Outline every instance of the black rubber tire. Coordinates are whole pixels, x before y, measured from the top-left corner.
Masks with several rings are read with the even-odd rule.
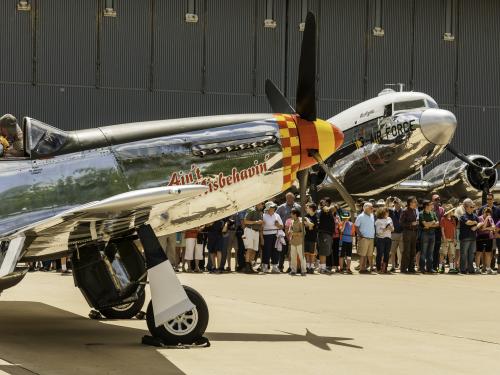
[[[167,330],[163,325],[158,327],[155,326],[152,301],[149,303],[146,314],[146,319],[148,328],[152,336],[161,339],[163,343],[167,345],[188,344],[192,344],[202,337],[207,327],[209,319],[209,313],[207,304],[201,295],[197,291],[192,288],[187,286],[183,286],[189,299],[196,307],[198,315],[198,321],[194,329],[185,335],[176,335],[167,331]]]
[[[140,291],[138,300],[131,304],[129,308],[125,310],[118,310],[111,308],[106,308],[98,311],[105,317],[109,319],[131,319],[135,317],[139,313],[140,313],[144,305],[146,296],[145,290],[143,289]]]

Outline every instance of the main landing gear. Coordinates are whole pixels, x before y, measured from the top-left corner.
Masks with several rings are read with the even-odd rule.
[[[143,343],[156,346],[197,345],[209,342],[202,338],[208,324],[209,316],[207,304],[201,295],[190,287],[181,285],[156,236],[150,226],[141,226],[137,231],[144,249],[145,258],[135,244],[133,237],[112,241],[107,244],[95,243],[76,248],[73,255],[73,274],[76,286],[80,289],[92,309],[89,315],[90,319],[130,319],[134,318],[146,320],[151,336],[143,338]],[[148,276],[152,299],[147,308],[147,312],[142,311],[145,301],[146,274]]]

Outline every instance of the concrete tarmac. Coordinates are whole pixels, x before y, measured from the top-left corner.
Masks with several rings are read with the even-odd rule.
[[[210,319],[207,334],[212,344],[210,348],[164,349],[142,346],[139,341],[146,332],[146,321],[93,321],[87,318],[89,308],[70,277],[38,272],[31,274],[17,287],[4,291],[0,299],[0,374],[125,374],[317,374],[324,373],[349,374],[497,374],[500,351],[500,276],[418,275],[310,275],[306,277],[283,275],[252,276],[233,273],[220,275],[198,274],[180,274],[181,281],[201,292],[209,305]]]

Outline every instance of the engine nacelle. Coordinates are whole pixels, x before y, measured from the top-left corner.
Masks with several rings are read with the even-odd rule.
[[[478,198],[482,192],[482,185],[485,181],[490,189],[494,187],[497,182],[498,178],[497,172],[494,170],[488,175],[482,171],[469,165],[461,160],[457,158],[446,162],[434,168],[424,176],[424,180],[429,183],[432,190],[439,192],[451,197],[455,197],[461,199],[466,197],[473,198]],[[480,155],[469,155],[468,157],[477,165],[484,168],[493,167],[494,163],[487,157]]]

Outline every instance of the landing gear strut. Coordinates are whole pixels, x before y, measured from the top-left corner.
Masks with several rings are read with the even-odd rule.
[[[138,228],[137,233],[143,246],[146,260],[147,270],[152,299],[147,308],[146,317],[148,328],[153,337],[143,337],[143,343],[156,346],[173,345],[189,345],[199,343],[202,338],[208,323],[209,316],[207,304],[201,295],[192,288],[181,285],[175,273],[152,228],[148,225],[144,225]]]

